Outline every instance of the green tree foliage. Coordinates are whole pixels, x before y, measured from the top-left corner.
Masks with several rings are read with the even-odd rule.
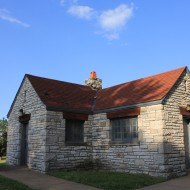
[[[5,118],[1,119],[0,120],[0,158],[3,156],[7,155],[6,154],[7,138],[7,127],[8,123],[7,119],[3,119]]]
[[[7,119],[3,118],[4,119],[0,119],[0,132],[5,132],[7,129],[8,122]]]

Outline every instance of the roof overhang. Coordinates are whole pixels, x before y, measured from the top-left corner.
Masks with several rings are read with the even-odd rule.
[[[117,111],[128,109],[130,109],[138,107],[142,107],[154,105],[161,104],[163,104],[163,99],[161,100],[148,102],[135,104],[123,106],[111,108],[109,109],[100,110],[96,110],[93,112],[94,114],[103,113],[107,113]]]

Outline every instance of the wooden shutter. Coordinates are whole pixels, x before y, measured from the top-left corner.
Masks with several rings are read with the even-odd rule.
[[[29,121],[31,117],[31,114],[25,114],[21,116],[19,116],[19,122],[25,124],[27,124]]]
[[[180,111],[181,115],[184,115],[182,116],[190,118],[190,110],[189,112],[186,108],[180,107]]]
[[[107,113],[107,118],[110,119],[118,118],[127,117],[131,117],[140,115],[140,107],[136,107],[136,108],[127,109],[123,110],[120,110],[112,112]]]
[[[65,119],[76,120],[80,120],[87,121],[88,119],[88,114],[73,113],[64,112],[63,114],[63,118]]]

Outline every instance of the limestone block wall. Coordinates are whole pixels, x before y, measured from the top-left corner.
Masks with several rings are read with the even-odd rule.
[[[94,162],[98,163],[102,168],[109,170],[124,172],[139,173],[144,173],[149,174],[155,176],[165,176],[164,165],[163,137],[164,118],[164,114],[163,105],[153,105],[141,108],[141,113],[138,117],[139,143],[134,145],[130,144],[113,144],[111,141],[111,131],[110,120],[106,118],[106,113],[94,115],[94,119],[92,125],[92,148],[93,146],[92,154]]]
[[[43,172],[54,169],[72,169],[80,166],[92,161],[94,165],[103,169],[115,171],[137,173],[145,173],[155,176],[172,177],[181,176],[186,174],[185,157],[184,134],[183,117],[180,113],[179,106],[186,106],[190,101],[190,78],[184,74],[162,104],[141,107],[141,111],[138,117],[139,144],[113,144],[111,138],[111,127],[110,122],[105,113],[90,115],[84,126],[84,140],[85,144],[82,146],[70,146],[65,143],[65,121],[61,112],[47,111],[45,106],[41,101],[27,78],[26,77],[17,97],[9,117],[8,130],[7,160],[10,165],[19,165],[21,156],[21,125],[19,121],[19,110],[23,109],[26,114],[31,114],[31,118],[29,122],[28,141],[28,167],[35,170]]]
[[[18,110],[23,109],[26,114],[31,114],[31,120],[29,121],[28,132],[28,162],[27,164],[29,168],[43,172],[45,171],[45,150],[46,128],[46,108],[37,95],[31,84],[26,77],[23,84],[17,97],[12,110],[9,117],[8,126],[8,133],[7,156],[7,162],[12,165],[20,165],[21,151],[21,129],[22,125],[19,121],[19,116],[20,114]]]
[[[168,177],[172,177],[181,176],[186,174],[185,155],[184,134],[183,117],[180,113],[179,106],[183,106],[186,107],[187,103],[187,97],[190,96],[190,86],[186,84],[185,73],[180,79],[179,81],[174,87],[166,99],[164,103],[165,122],[164,131],[164,142],[165,164],[165,170],[168,171],[169,175]],[[188,77],[187,81],[190,85],[190,81]]]
[[[47,170],[64,169],[71,169],[79,167],[90,161],[91,161],[91,153],[92,149],[91,144],[91,122],[92,116],[89,116],[89,121],[86,121],[84,125],[84,140],[85,144],[82,146],[75,146],[67,145],[65,142],[65,124],[66,120],[64,119],[63,118],[63,114],[60,112],[47,111],[47,120],[46,127],[47,131],[46,140],[46,164]]]

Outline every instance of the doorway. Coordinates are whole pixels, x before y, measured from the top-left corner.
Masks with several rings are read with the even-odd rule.
[[[21,124],[21,154],[20,165],[23,166],[27,165],[28,161],[28,123],[24,124]]]
[[[186,168],[189,169],[190,167],[190,119],[184,119],[184,134],[185,150],[185,156]]]

